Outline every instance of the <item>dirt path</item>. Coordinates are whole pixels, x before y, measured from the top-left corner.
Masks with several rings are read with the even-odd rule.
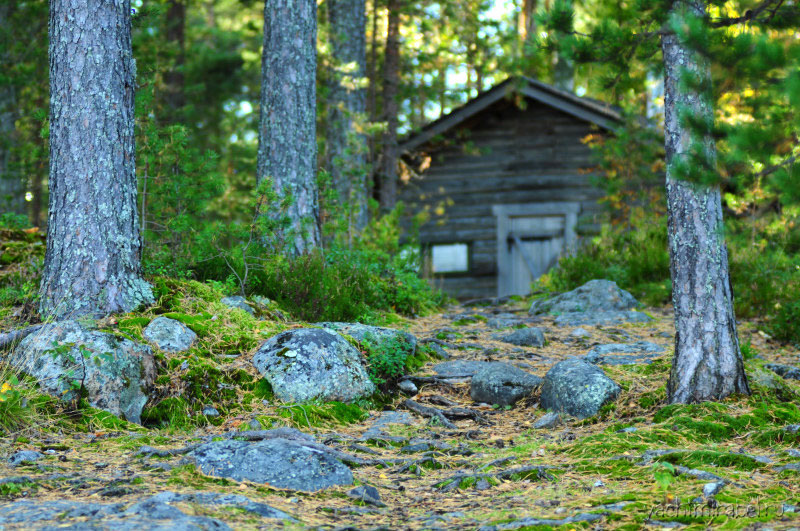
[[[30,516],[16,522],[2,511],[22,500],[78,503],[96,510],[72,511],[64,505],[56,525],[82,529],[105,528],[96,505],[118,504],[117,514],[159,492],[236,494],[294,516],[295,522],[267,517],[240,501],[223,504],[197,498],[177,499],[169,504],[192,518],[184,528],[212,528],[218,520],[234,529],[305,528],[376,529],[506,529],[548,527],[623,529],[676,526],[787,529],[800,527],[800,465],[796,424],[800,424],[797,381],[758,384],[756,397],[736,397],[719,405],[665,407],[663,401],[673,334],[667,310],[652,311],[653,323],[584,328],[589,335],[577,338],[572,327],[559,328],[549,319],[529,319],[525,307],[512,305],[492,308],[452,308],[446,313],[412,321],[409,330],[421,340],[435,339],[452,360],[506,361],[542,377],[556,361],[583,354],[599,344],[647,341],[663,346],[665,351],[651,363],[605,368],[607,374],[624,388],[620,398],[597,417],[581,421],[572,419],[552,429],[533,429],[534,422],[543,415],[536,394],[508,409],[476,404],[469,397],[469,378],[418,380],[419,392],[412,398],[417,404],[446,411],[460,408],[468,418],[449,417],[455,428],[442,427],[404,407],[404,396],[363,422],[321,427],[295,426],[323,443],[374,464],[352,467],[357,484],[377,487],[382,506],[354,501],[347,493],[352,487],[332,488],[312,495],[203,476],[181,455],[141,456],[143,445],[172,450],[240,428],[247,418],[228,419],[223,425],[178,435],[163,431],[46,433],[0,443],[0,456],[8,457],[23,449],[45,454],[30,465],[0,465],[0,529],[36,529],[55,523]],[[545,347],[517,347],[492,338],[498,331],[487,326],[487,319],[506,313],[545,330]],[[751,349],[768,361],[798,364],[798,350],[770,343],[746,323],[741,335],[751,338]],[[718,482],[719,494],[703,497],[704,486]],[[436,376],[431,361],[416,376]],[[156,528],[131,517],[131,527]],[[747,366],[756,372],[763,361],[753,360]]]

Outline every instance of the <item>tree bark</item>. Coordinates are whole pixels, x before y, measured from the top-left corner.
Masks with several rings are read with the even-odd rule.
[[[682,84],[681,77],[685,70],[710,85],[710,70],[707,63],[682,43],[676,35],[667,35],[661,38],[665,69],[665,142],[668,166],[666,183],[668,206],[668,231],[676,334],[673,364],[667,388],[669,403],[691,403],[721,399],[733,393],[749,393],[738,342],[729,275],[727,249],[724,242],[720,191],[718,187],[709,187],[681,180],[677,176],[676,163],[685,159],[697,135],[681,118],[682,109],[710,123],[714,117],[709,97]],[[674,10],[687,9],[696,17],[705,13],[705,2],[696,0],[675,2]],[[702,140],[709,160],[715,160],[715,144],[709,133]]]
[[[291,203],[285,213],[289,218],[291,227],[279,236],[293,254],[306,254],[320,244],[318,189],[316,177],[316,12],[316,0],[299,0],[292,2],[277,0],[266,0],[264,15],[264,42],[262,56],[262,79],[257,178],[259,184],[265,179],[271,179],[272,185],[280,198],[291,195]]]
[[[153,300],[151,289],[141,275],[137,204],[137,185],[134,170],[134,109],[135,63],[132,57],[130,0],[51,0],[49,46],[50,72],[50,173],[49,219],[44,272],[40,289],[40,311],[44,317],[63,318],[89,314],[95,316],[130,311]]]
[[[7,76],[0,80],[0,214],[8,212],[24,215],[26,211],[25,197],[25,186],[21,175],[13,166],[12,155],[16,134],[15,120],[17,112],[16,93],[13,79]],[[11,18],[14,12],[15,0],[6,0],[0,4],[0,66],[5,73],[9,71],[12,59],[10,55],[11,41]]]
[[[330,0],[328,7],[334,66],[332,74],[330,92],[330,121],[328,133],[328,162],[333,182],[341,201],[350,215],[351,225],[359,231],[367,225],[367,181],[366,136],[355,128],[363,124],[366,119],[366,92],[364,84],[366,65],[366,9],[365,0]]]
[[[520,43],[523,48],[523,55],[524,53],[524,44],[535,35],[536,25],[534,16],[537,6],[538,0],[522,0],[522,4],[520,9],[518,21],[518,34]]]
[[[387,34],[384,63],[383,104],[384,111],[383,118],[387,125],[383,138],[383,152],[381,173],[380,200],[381,207],[385,210],[393,209],[397,201],[397,178],[398,146],[397,139],[398,117],[398,94],[400,71],[400,44],[399,37],[400,11],[402,7],[402,0],[388,0],[388,11]]]

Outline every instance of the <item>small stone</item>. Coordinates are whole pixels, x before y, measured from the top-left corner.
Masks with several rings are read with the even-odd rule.
[[[720,492],[725,485],[719,482],[711,482],[713,483],[708,483],[703,486],[703,495],[706,499],[714,496]]]
[[[604,484],[602,480],[597,480],[593,485],[594,488],[604,487]]]
[[[583,328],[575,328],[569,335],[570,337],[575,338],[586,338],[591,336],[591,335],[588,331]]]
[[[231,308],[243,310],[253,316],[255,313],[253,309],[247,302],[245,298],[241,296],[229,296],[221,299],[221,303]]]
[[[262,426],[260,421],[256,419],[252,419],[248,422],[247,426],[252,430],[258,430],[262,429]]]
[[[489,483],[487,479],[483,478],[476,483],[475,488],[475,489],[479,491],[483,491],[487,490],[491,488],[491,484]]]
[[[418,389],[416,385],[410,380],[401,380],[397,386],[400,391],[410,396],[414,396],[418,393]]]
[[[181,363],[180,368],[182,370],[186,370],[189,368],[189,364],[188,361],[185,360]]]
[[[628,427],[617,430],[617,433],[633,433],[637,431],[637,428],[632,426],[630,427]]]
[[[536,421],[533,425],[533,429],[551,429],[556,427],[562,424],[562,420],[560,414],[553,412],[548,412]]]
[[[22,464],[28,464],[32,463],[45,456],[42,453],[34,451],[26,450],[21,450],[14,453],[8,460],[9,465],[13,467]]]
[[[196,339],[197,335],[182,323],[176,320],[168,318],[163,316],[159,316],[151,321],[142,331],[143,337],[158,348],[166,352],[176,353],[188,350]]]
[[[519,346],[530,347],[541,347],[545,345],[545,337],[541,328],[535,327],[529,328],[521,328],[507,334],[492,334],[492,339]]]
[[[347,492],[347,496],[353,499],[361,501],[379,507],[384,507],[387,505],[381,501],[380,493],[375,487],[367,485],[356,487]]]
[[[202,412],[204,416],[211,417],[217,417],[220,415],[218,410],[212,406],[208,405],[203,408]]]

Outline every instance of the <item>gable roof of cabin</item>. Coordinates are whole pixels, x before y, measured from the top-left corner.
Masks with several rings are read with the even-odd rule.
[[[517,93],[587,122],[592,123],[605,130],[614,130],[621,122],[621,114],[610,106],[599,101],[581,97],[529,77],[520,76],[509,78],[438,119],[432,122],[403,140],[399,145],[401,152],[414,150],[439,135],[444,133],[511,94]]]

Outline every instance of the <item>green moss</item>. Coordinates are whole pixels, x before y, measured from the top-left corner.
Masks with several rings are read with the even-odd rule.
[[[360,422],[369,417],[368,413],[358,405],[333,401],[320,404],[289,404],[278,407],[278,417],[289,420],[297,426],[308,427],[321,427],[333,425],[345,425]]]
[[[149,408],[145,408],[142,413],[142,423],[146,425],[183,430],[195,427],[197,423],[193,416],[194,412],[190,404],[184,399],[180,397],[170,397],[162,400],[154,406]]]
[[[259,399],[272,401],[274,394],[273,389],[269,381],[265,378],[262,378],[255,382],[252,390],[255,397]]]
[[[686,452],[678,452],[657,457],[655,460],[661,462],[666,462],[691,468],[696,468],[706,466],[735,468],[744,471],[749,471],[764,468],[766,465],[757,461],[748,455],[710,450],[697,450]]]
[[[142,427],[128,422],[108,412],[90,407],[85,400],[81,400],[81,417],[82,423],[89,429],[99,431],[142,431]]]

